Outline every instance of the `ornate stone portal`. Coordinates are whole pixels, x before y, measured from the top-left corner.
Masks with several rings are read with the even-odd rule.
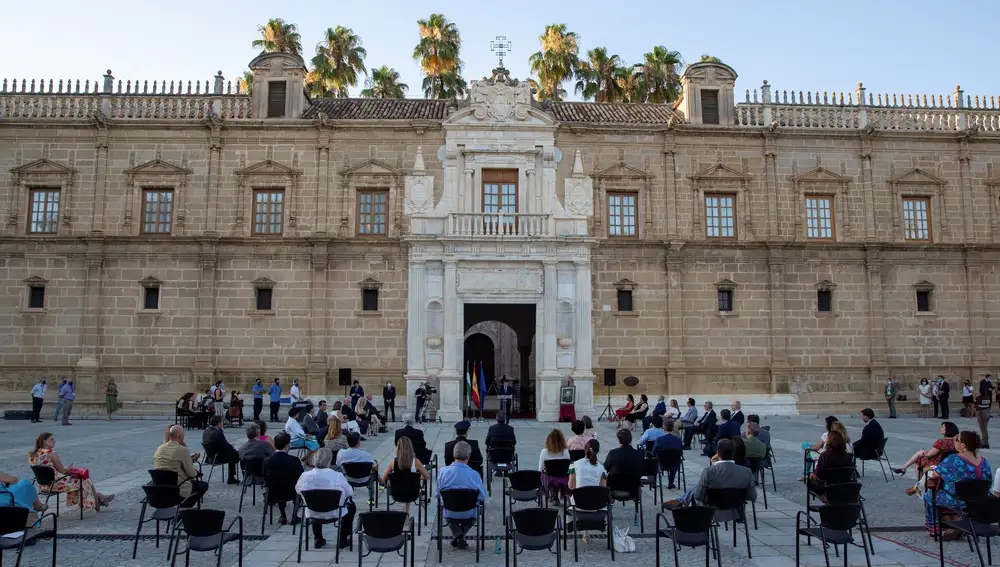
[[[510,78],[506,69],[495,69],[491,78],[472,82],[467,104],[444,120],[445,144],[436,152],[444,167],[443,191],[437,203],[432,203],[435,179],[425,171],[423,148],[418,150],[411,175],[406,176],[405,214],[409,216],[409,277],[406,387],[410,397],[421,382],[437,380],[439,391],[439,413],[445,421],[460,419],[464,405],[463,340],[468,327],[481,321],[468,321],[465,315],[467,304],[534,304],[535,330],[529,341],[519,335],[519,344],[527,344],[535,355],[535,408],[539,421],[557,420],[560,387],[572,378],[578,389],[577,406],[582,413],[592,412],[593,395],[590,250],[594,243],[587,233],[587,217],[593,214],[592,181],[584,173],[579,152],[566,188],[568,208],[557,199],[556,168],[563,156],[554,143],[555,120],[533,104],[529,85]],[[500,170],[508,176],[503,190],[491,186],[491,191],[507,191],[504,201],[488,198],[483,175]]]

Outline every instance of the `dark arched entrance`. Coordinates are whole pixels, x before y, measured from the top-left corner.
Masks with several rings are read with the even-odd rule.
[[[467,370],[471,373],[472,365],[481,363],[486,376],[491,377],[495,376],[495,346],[492,340],[487,335],[480,333],[476,333],[471,335],[465,339],[463,373]]]
[[[519,360],[518,369],[514,376],[509,376],[517,390],[518,396],[513,409],[515,415],[535,416],[534,397],[534,372],[530,365],[535,336],[535,304],[492,304],[464,303],[464,328],[467,333],[476,324],[486,321],[496,321],[511,328],[517,336],[517,356]],[[466,360],[469,360],[468,341],[480,333],[476,333],[468,337],[466,344]],[[497,403],[494,395],[487,398],[487,415],[490,414],[490,399]],[[493,372],[487,370],[487,376],[499,382],[499,377]]]

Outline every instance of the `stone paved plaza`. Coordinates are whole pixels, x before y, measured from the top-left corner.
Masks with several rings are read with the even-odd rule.
[[[57,436],[57,450],[64,463],[89,468],[98,490],[119,495],[110,508],[97,514],[88,511],[81,522],[76,509],[64,509],[60,519],[59,565],[88,567],[166,564],[166,549],[155,550],[152,540],[141,540],[136,561],[131,559],[132,541],[142,492],[139,486],[147,480],[152,454],[162,437],[166,421],[78,421],[70,428],[52,423],[0,422],[0,456],[5,471],[25,479],[30,474],[26,458],[36,434],[50,430]],[[794,517],[804,502],[805,490],[801,482],[801,442],[819,439],[823,422],[820,417],[766,417],[763,424],[771,426],[776,454],[777,495],[768,487],[768,510],[758,498],[757,511],[759,529],[750,531],[753,559],[748,559],[742,537],[736,549],[731,546],[731,535],[721,530],[723,565],[781,567],[794,564]],[[902,494],[911,480],[884,481],[876,465],[863,480],[867,511],[874,533],[873,565],[937,566],[936,547],[923,530],[923,508],[920,500]],[[244,543],[244,564],[248,567],[294,566],[296,541],[289,526],[268,525],[260,537],[260,504],[251,507],[248,496],[243,512],[246,533],[253,536]],[[901,464],[917,449],[930,446],[939,428],[939,421],[907,417],[897,420],[880,419],[889,438],[888,451],[894,464]],[[636,545],[636,555],[616,555],[617,563],[637,562],[653,565],[656,498],[644,491],[645,536],[633,524],[632,508],[615,507],[615,525],[630,526]],[[534,468],[546,434],[554,425],[515,420],[521,468]],[[502,529],[498,481],[494,481],[494,495],[487,505],[486,546],[479,563],[485,566],[503,565],[505,556],[495,554],[495,542]],[[225,509],[229,518],[236,514],[239,488],[223,484],[220,470],[213,476],[205,507]],[[430,522],[416,542],[416,566],[437,564],[433,524],[435,508],[432,503]],[[440,455],[453,433],[450,425],[429,425],[425,427],[428,446]],[[580,541],[580,563],[609,562],[604,540],[594,538],[587,546]],[[975,564],[975,557],[964,542],[946,543],[947,563],[955,566]],[[22,566],[31,567],[49,565],[52,543],[42,542],[26,551]],[[361,444],[383,464],[392,452],[392,434],[371,438]],[[473,550],[456,551],[446,544],[443,565],[471,565],[474,561]],[[518,562],[524,566],[554,565],[555,557],[543,552],[524,552]],[[332,565],[333,549],[303,553],[303,565]],[[602,423],[597,427],[602,441],[601,460],[614,443],[614,425]],[[688,482],[693,484],[707,461],[688,451]],[[817,545],[803,550],[803,565],[823,565],[823,554]],[[861,421],[854,415],[840,415],[853,439],[860,435]],[[363,564],[400,565],[401,557],[371,555]],[[704,552],[683,550],[681,564],[694,565],[704,562]],[[850,565],[864,565],[864,555],[860,548],[850,549]],[[474,424],[472,436],[483,442],[489,422]],[[230,546],[223,556],[223,565],[236,565],[236,545]],[[204,554],[191,556],[193,565],[214,564],[214,558]],[[200,431],[191,431],[187,440],[192,449],[200,449]],[[229,429],[226,435],[239,446],[245,438],[241,430]],[[342,564],[357,563],[357,550],[341,554]],[[984,451],[994,467],[1000,464],[1000,450]],[[354,498],[366,510],[366,489],[357,489]],[[975,427],[972,419],[955,418],[962,429]],[[663,561],[672,565],[669,548],[664,546]],[[573,563],[571,542],[563,562]],[[842,558],[830,556],[833,564],[842,564]],[[568,433],[568,423],[560,426]],[[152,534],[151,525],[143,533]]]

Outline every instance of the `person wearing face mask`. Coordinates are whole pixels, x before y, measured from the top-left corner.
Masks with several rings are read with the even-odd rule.
[[[264,392],[265,394],[265,389],[260,378],[257,378],[252,389],[253,399],[253,421],[258,421],[260,418],[260,414],[262,410]]]
[[[387,419],[390,419],[390,411],[391,413],[391,421],[395,422],[394,405],[396,392],[390,381],[387,381],[383,391],[384,414]]]
[[[270,422],[277,422],[280,407],[281,389],[280,380],[279,378],[275,378],[272,385],[270,386],[268,391],[270,400]]]
[[[925,418],[929,418],[930,416],[932,388],[927,378],[922,378],[919,387],[919,391],[920,399],[919,399],[921,411],[920,412],[921,417]]]

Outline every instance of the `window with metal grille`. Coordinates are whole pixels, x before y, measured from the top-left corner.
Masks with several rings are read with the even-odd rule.
[[[357,219],[357,229],[358,235],[387,235],[387,227],[388,191],[382,190],[364,190],[358,192],[357,206],[358,210]]]
[[[255,189],[254,194],[254,218],[253,233],[260,235],[281,235],[283,228],[283,211],[284,189]]]
[[[734,291],[732,290],[724,289],[717,292],[718,311],[723,312],[732,312],[734,309]]]
[[[28,232],[38,234],[56,234],[58,230],[58,223],[60,203],[60,190],[52,188],[39,188],[30,190],[30,206]]]
[[[144,189],[143,194],[143,233],[154,233],[167,234],[171,233],[172,217],[173,189]]]
[[[637,197],[636,193],[608,193],[608,233],[609,237],[635,237],[637,234],[636,230],[637,222],[637,211],[636,207]]]
[[[31,309],[43,309],[45,306],[45,294],[46,288],[42,285],[33,285],[29,287],[28,302],[28,307]]]
[[[633,312],[633,294],[632,290],[617,290],[618,312]]]
[[[273,307],[273,288],[255,288],[256,310],[261,311],[271,311]]]
[[[487,234],[503,234],[516,232],[517,217],[512,216],[518,212],[518,169],[483,169],[482,174],[482,213],[499,213],[513,215],[509,217],[483,217],[484,231]],[[502,221],[503,227],[499,226]]]
[[[834,238],[834,222],[833,199],[831,196],[806,196],[807,231],[806,235],[808,239],[831,240]]]
[[[159,305],[160,291],[159,287],[144,287],[143,296],[143,309],[148,310],[154,310],[159,309]]]
[[[735,238],[735,206],[736,196],[732,194],[705,194],[705,203],[706,235],[709,238]]]
[[[268,83],[267,102],[267,118],[273,118],[284,117],[286,109],[286,95],[287,83],[284,81],[272,81]]]
[[[832,291],[828,290],[817,290],[817,311],[822,312],[828,312],[832,311]]]
[[[917,312],[931,312],[931,291],[918,290],[916,293],[916,308]]]
[[[379,289],[362,289],[362,311],[378,311]]]
[[[719,113],[719,91],[712,89],[702,89],[700,93],[702,105],[702,122],[705,124],[720,124]]]
[[[930,199],[923,197],[903,197],[904,239],[912,241],[927,241],[931,239],[930,224]]]

